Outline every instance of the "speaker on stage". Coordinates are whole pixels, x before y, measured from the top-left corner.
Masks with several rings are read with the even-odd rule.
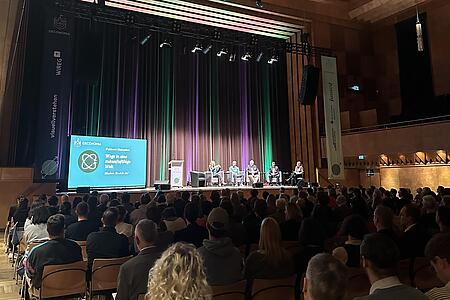
[[[252,187],[255,188],[263,188],[263,183],[261,182],[256,182],[258,183],[253,183]]]
[[[169,180],[155,180],[154,184],[154,188],[157,190],[170,190],[171,188],[171,184],[170,186]]]
[[[76,189],[76,193],[79,194],[89,194],[90,192],[90,187],[77,187]]]
[[[303,68],[303,73],[302,77],[301,88],[299,98],[301,104],[306,105],[313,105],[315,101],[317,95],[319,80],[320,69],[314,66],[310,65],[305,65]]]

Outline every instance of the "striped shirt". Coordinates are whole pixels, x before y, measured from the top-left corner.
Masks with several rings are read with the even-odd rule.
[[[434,288],[431,290],[425,293],[425,294],[429,299],[434,300],[446,300],[450,299],[450,282],[448,282],[444,287],[438,288]]]

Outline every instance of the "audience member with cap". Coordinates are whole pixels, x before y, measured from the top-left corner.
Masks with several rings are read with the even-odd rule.
[[[436,235],[430,240],[426,246],[425,251],[425,256],[429,258],[431,264],[436,272],[437,275],[440,280],[445,286],[443,287],[437,287],[432,289],[426,293],[427,297],[432,300],[445,300],[450,299],[450,233],[441,233]]]
[[[417,300],[427,300],[426,296],[418,290],[412,287],[408,286],[402,284],[396,274],[397,265],[400,255],[399,249],[393,240],[386,235],[381,233],[373,233],[365,236],[360,248],[361,254],[362,265],[368,276],[371,286],[368,296],[355,298],[361,300],[396,300],[400,299]]]
[[[208,216],[207,221],[207,227],[209,234],[209,239],[205,239],[203,242],[203,246],[198,249],[200,255],[204,261],[205,269],[207,280],[210,285],[224,285],[233,283],[242,279],[243,261],[239,250],[233,244],[231,239],[228,235],[229,225],[229,216],[225,209],[219,207],[213,209]]]

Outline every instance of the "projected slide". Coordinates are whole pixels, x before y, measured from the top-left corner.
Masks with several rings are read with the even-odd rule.
[[[146,153],[147,141],[138,139],[110,138],[102,137],[80,136],[72,135],[70,141],[69,173],[68,174],[68,188],[87,187],[141,187],[145,186],[146,180]]]

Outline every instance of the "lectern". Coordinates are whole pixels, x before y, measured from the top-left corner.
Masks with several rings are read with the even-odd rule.
[[[184,164],[184,160],[172,160],[169,162],[170,178],[170,183],[172,187],[183,187],[183,182]]]

